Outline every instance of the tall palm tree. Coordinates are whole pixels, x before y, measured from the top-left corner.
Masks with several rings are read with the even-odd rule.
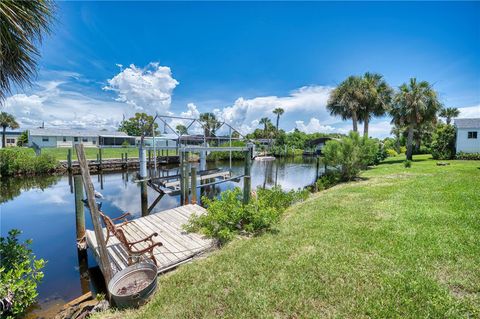
[[[50,32],[50,23],[52,22],[55,5],[52,0],[38,0],[24,1],[2,0],[0,3],[0,57],[1,64],[0,71],[0,104],[5,98],[7,93],[11,92],[12,85],[22,86],[25,84],[30,84],[30,79],[36,74],[37,60],[40,54],[36,46],[42,39],[43,34]]]
[[[395,95],[393,105],[390,111],[392,118],[393,116],[392,122],[397,125],[408,127],[407,142],[407,151],[406,158],[412,161],[414,132],[417,127],[422,124],[436,119],[436,115],[441,106],[436,93],[428,82],[424,81],[418,82],[415,78],[411,78],[409,84],[404,83],[399,88],[399,92]]]
[[[449,125],[451,122],[452,118],[458,117],[460,115],[460,111],[456,108],[454,107],[450,107],[452,108],[442,108],[440,111],[439,116],[447,119],[446,120],[447,125]]]
[[[392,99],[393,91],[380,74],[366,72],[363,77],[362,80],[363,93],[361,94],[362,100],[360,103],[362,111],[364,127],[364,136],[368,138],[369,122],[372,116],[383,116],[389,110],[391,101]]]
[[[363,98],[362,79],[357,76],[350,76],[345,80],[330,93],[329,99],[327,105],[327,109],[330,111],[331,115],[340,116],[343,120],[352,119],[353,131],[358,132],[358,122],[363,120],[359,118],[361,110],[361,102]]]
[[[6,129],[8,128],[15,129],[19,127],[19,125],[16,121],[13,115],[10,114],[5,112],[1,112],[0,115],[0,125],[2,128],[2,147],[4,148],[6,145]]]
[[[199,115],[199,120],[202,124],[204,129],[204,133],[207,138],[215,135],[216,130],[221,126],[221,124],[213,113],[207,112],[208,113],[203,113]]]
[[[273,110],[273,113],[277,115],[276,122],[276,130],[278,133],[279,127],[279,120],[280,116],[284,114],[284,109],[279,107]]]
[[[265,117],[260,119],[259,124],[263,124],[264,126],[264,136],[267,137],[268,137],[268,126],[271,125],[271,120],[269,118]]]

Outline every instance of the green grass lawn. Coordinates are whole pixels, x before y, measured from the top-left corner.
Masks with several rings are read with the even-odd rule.
[[[138,158],[138,148],[103,148],[102,151],[102,159],[121,158],[123,153],[128,153],[128,158]],[[52,154],[58,160],[66,160],[67,156],[68,148],[46,148],[42,149],[42,153],[48,154]],[[97,155],[100,149],[97,148],[85,148],[85,151],[87,159],[97,159]],[[77,159],[75,150],[73,148],[72,152],[73,160]],[[168,150],[169,155],[176,155],[175,150]],[[164,151],[163,155],[167,155],[167,151]],[[161,155],[161,151],[158,153]]]
[[[177,270],[159,278],[159,287],[153,299],[139,310],[102,315],[113,318],[192,318],[209,317],[251,318],[256,317],[325,318],[480,318],[480,161],[450,161],[450,166],[439,166],[426,155],[416,156],[411,168],[403,168],[403,157],[392,158],[380,165],[361,174],[364,180],[339,185],[311,196],[308,200],[288,209],[276,232],[249,239],[235,240],[207,258],[182,266]]]

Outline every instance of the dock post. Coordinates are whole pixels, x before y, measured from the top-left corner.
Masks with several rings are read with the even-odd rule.
[[[248,151],[245,152],[245,156],[244,181],[244,187],[243,202],[244,204],[248,204],[250,200],[251,190],[251,166],[252,152],[252,148],[250,144],[248,147]]]
[[[77,248],[81,250],[86,249],[86,245],[81,242],[85,240],[85,221],[84,206],[82,201],[83,197],[83,187],[81,177],[80,175],[73,176],[74,186],[75,209],[76,223],[76,232]]]
[[[317,155],[316,158],[316,177],[315,182],[318,178],[319,176],[319,173],[320,159]]]
[[[67,155],[67,166],[68,172],[71,172],[72,170],[72,151],[69,147]]]
[[[196,204],[197,202],[197,193],[196,189],[197,183],[197,178],[196,167],[192,167],[191,170],[191,204]]]
[[[147,183],[146,181],[142,181],[140,184],[141,194],[141,209],[142,217],[146,216],[149,214],[148,207],[148,192]]]
[[[99,168],[101,171],[102,167],[102,148],[99,148]]]
[[[82,180],[87,196],[88,204],[94,229],[95,236],[99,246],[99,264],[104,276],[106,287],[112,277],[112,269],[108,257],[108,253],[99,215],[98,208],[95,200],[94,191],[94,187],[90,177],[90,175],[84,149],[83,144],[77,144],[75,147],[81,172]],[[111,299],[110,298],[107,291],[107,299]]]
[[[189,163],[189,153],[187,152],[185,152],[184,157],[185,155],[184,164],[184,170],[183,168],[184,174],[183,173],[184,179],[184,189],[185,193],[184,200],[184,205],[187,205],[189,202],[189,169],[188,171]]]
[[[128,152],[126,152],[125,155],[125,167],[128,168]]]
[[[185,187],[184,182],[184,156],[183,152],[179,152],[180,162],[179,170],[180,176],[179,180],[180,182],[180,205],[183,205],[184,201],[184,194],[185,196],[184,187]]]
[[[147,177],[147,170],[146,155],[146,151],[143,145],[140,145],[139,148],[139,174],[141,179],[143,179]]]
[[[120,165],[124,166],[124,153],[121,153],[121,162],[122,164]]]

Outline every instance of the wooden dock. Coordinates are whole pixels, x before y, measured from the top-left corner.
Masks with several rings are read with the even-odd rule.
[[[205,209],[197,205],[186,205],[136,219],[121,228],[125,230],[129,240],[133,241],[141,239],[150,235],[155,232],[159,234],[153,239],[163,243],[163,246],[154,248],[154,254],[157,264],[159,273],[164,272],[181,264],[189,261],[194,257],[213,248],[214,246],[214,241],[198,234],[192,233],[187,233],[182,227],[193,214],[200,215],[206,213]],[[127,267],[127,254],[124,248],[116,238],[112,236],[107,244],[107,248],[110,264],[114,272],[119,271]],[[94,253],[97,263],[99,260],[99,248],[93,230],[87,230],[86,235],[87,243]],[[106,229],[103,228],[104,235],[106,239]],[[146,245],[143,243],[138,246]]]

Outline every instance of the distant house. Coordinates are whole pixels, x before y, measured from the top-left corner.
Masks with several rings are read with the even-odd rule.
[[[126,143],[131,146],[135,146],[135,137],[131,137],[123,132],[111,132],[105,131],[83,130],[53,129],[47,128],[36,128],[28,130],[28,146],[32,147],[45,148],[70,147],[76,144],[82,143],[86,147],[111,146],[120,146]]]
[[[6,131],[5,134],[6,139],[4,140],[6,141],[5,146],[7,147],[16,146],[17,144],[18,139],[22,133],[21,131]],[[2,147],[2,143],[0,140],[0,148]],[[3,139],[3,136],[2,137]]]
[[[314,139],[310,141],[309,142],[308,144],[309,152],[305,152],[308,153],[312,153],[316,155],[320,155],[322,154],[322,150],[325,145],[327,141],[331,140],[333,138],[327,137],[319,137],[321,138]]]
[[[480,118],[466,118],[462,119],[455,119],[454,124],[456,128],[456,150],[458,154],[458,152],[471,153],[480,153]]]

